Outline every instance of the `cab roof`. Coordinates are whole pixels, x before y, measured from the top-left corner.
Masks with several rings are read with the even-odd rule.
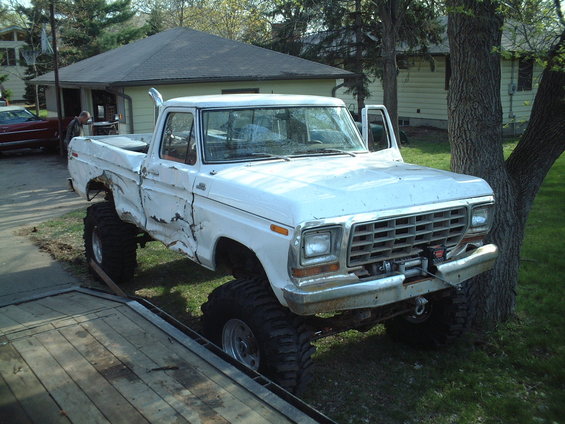
[[[345,106],[344,102],[339,98],[307,95],[269,94],[236,94],[214,95],[196,96],[175,98],[164,102],[163,107],[184,107],[207,108],[231,108],[254,107],[298,106]]]

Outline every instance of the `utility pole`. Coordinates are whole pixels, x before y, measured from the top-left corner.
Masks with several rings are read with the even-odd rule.
[[[54,4],[55,0],[50,0],[50,22],[52,34],[53,51],[55,87],[56,95],[56,102],[58,121],[59,147],[59,151],[61,156],[66,156],[66,150],[64,144],[64,138],[62,124],[62,113],[61,100],[59,79],[58,66],[58,55],[56,34],[55,17]]]

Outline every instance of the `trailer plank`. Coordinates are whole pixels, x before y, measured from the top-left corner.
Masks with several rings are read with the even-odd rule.
[[[64,296],[50,296],[37,300],[37,303],[41,305],[63,314],[70,315],[84,314],[90,312],[113,308],[115,304],[108,300],[99,298],[92,302],[87,302],[82,293],[74,293],[70,292]]]
[[[22,318],[24,318],[25,322],[29,323],[32,318],[30,317],[34,317],[37,319],[45,320],[45,322],[65,317],[68,315],[65,313],[58,312],[52,309],[42,305],[38,302],[26,302],[17,305],[20,311]],[[26,313],[29,315],[22,315]]]
[[[108,423],[108,421],[88,397],[65,371],[63,368],[40,342],[31,336],[26,338],[18,340],[13,343],[14,347],[28,364],[31,364],[37,377],[41,380],[50,394],[59,405],[64,405],[64,413],[71,421],[91,424]]]
[[[0,423],[8,423],[1,417],[9,417],[12,422],[20,424],[32,424],[30,417],[26,414],[25,410],[21,404],[16,398],[8,386],[8,384],[0,374]]]
[[[0,318],[0,325],[4,334],[25,330],[27,327],[18,320],[14,318],[14,311],[18,306],[10,305],[2,308],[3,312]],[[34,325],[33,320],[26,325],[30,326]]]
[[[37,296],[0,307],[0,423],[135,423],[247,424],[332,422],[321,416],[321,421],[312,418],[320,415],[297,400],[277,390],[278,395],[267,388],[273,385],[256,373],[250,373],[225,361],[221,352],[207,350],[208,342],[186,328],[184,332],[159,317],[138,302],[86,289],[72,288]]]
[[[79,387],[102,412],[107,419],[113,423],[123,422],[124,423],[148,423],[141,414],[101,375],[95,369],[59,332],[54,330],[54,331],[43,333],[36,336],[37,339],[72,378]]]
[[[205,384],[206,379],[202,379],[198,384],[186,386],[176,380],[166,369],[176,367],[191,368],[190,362],[179,359],[172,358],[167,346],[148,336],[145,330],[138,327],[130,321],[124,318],[110,317],[103,322],[97,321],[90,322],[84,325],[97,339],[114,349],[113,353],[119,358],[128,358],[130,367],[148,383],[158,388],[162,397],[168,401],[174,402],[173,393],[184,391],[189,394],[191,399],[198,404],[202,404],[205,412],[204,416],[210,418],[216,415],[219,422],[228,422],[265,423],[265,419],[249,407],[230,396],[226,396],[223,388],[218,386],[211,387],[201,393],[200,397],[193,392],[200,391],[199,385]],[[115,329],[116,333],[108,332],[109,328]],[[168,338],[162,334],[169,344]],[[211,415],[210,411],[214,411],[214,415]],[[152,349],[152,345],[157,349]]]
[[[2,308],[1,318],[12,320],[14,324],[5,326],[4,329],[6,332],[8,340],[12,341],[28,337],[43,332],[52,330],[52,323],[58,320],[65,319],[66,315],[40,306],[33,303],[29,304],[24,303],[19,305],[10,305]]]
[[[279,415],[265,405],[256,394],[243,389],[230,378],[230,365],[224,362],[220,363],[220,371],[215,367],[191,351],[187,351],[186,347],[173,339],[167,339],[166,347],[159,343],[161,333],[156,326],[148,326],[139,330],[135,338],[144,337],[152,341],[149,345],[153,350],[159,344],[161,349],[166,349],[173,365],[180,354],[190,362],[190,368],[178,366],[178,369],[170,371],[176,378],[184,384],[194,387],[195,394],[203,396],[207,393],[212,392],[214,387],[220,387],[238,400],[257,411],[270,422],[276,423],[281,419]],[[136,314],[132,309],[123,307],[117,309],[122,315],[134,321]],[[268,395],[276,396],[269,391]],[[200,348],[202,346],[193,346]]]
[[[147,419],[151,422],[182,422],[183,418],[179,420],[177,408],[173,405],[169,408],[163,408],[161,397],[155,390],[153,385],[149,385],[130,368],[131,364],[128,360],[125,364],[94,337],[86,327],[79,326],[74,328],[66,328],[61,332],[73,345],[95,368],[102,375],[133,405],[143,412]],[[185,417],[186,421],[192,422],[193,416]],[[111,328],[106,329],[111,332]]]
[[[44,386],[11,343],[0,345],[0,374],[14,397],[24,409],[31,420],[47,424],[52,424],[67,423],[71,422],[65,415],[62,408],[56,403]],[[8,416],[3,415],[7,422],[19,422]]]

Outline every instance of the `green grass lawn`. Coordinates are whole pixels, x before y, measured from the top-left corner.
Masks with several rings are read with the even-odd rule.
[[[452,347],[440,350],[418,350],[390,342],[380,325],[365,333],[351,331],[316,341],[314,380],[303,398],[336,421],[342,423],[565,423],[565,332],[563,322],[565,314],[565,286],[562,281],[565,265],[562,255],[565,248],[565,227],[562,222],[565,209],[565,157],[561,157],[548,175],[536,200],[529,219],[523,249],[515,317],[485,334],[469,334]],[[199,329],[200,306],[213,288],[231,279],[223,274],[206,271],[156,243],[148,243],[147,248],[138,250],[139,265],[134,281],[122,287],[126,292],[147,298],[194,328]],[[93,283],[85,271],[82,243],[82,218],[85,212],[81,210],[41,225],[29,236],[66,263],[89,284]],[[410,145],[401,149],[406,161],[445,169],[449,169],[449,148],[445,142],[437,142],[433,136],[417,139],[410,135]],[[505,152],[509,155],[515,143],[505,143]]]

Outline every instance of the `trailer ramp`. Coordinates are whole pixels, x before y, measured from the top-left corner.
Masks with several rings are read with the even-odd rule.
[[[332,421],[257,374],[238,368],[205,347],[206,343],[188,335],[156,315],[138,302],[90,290],[75,288],[0,307],[0,423],[224,423],[328,423]]]

